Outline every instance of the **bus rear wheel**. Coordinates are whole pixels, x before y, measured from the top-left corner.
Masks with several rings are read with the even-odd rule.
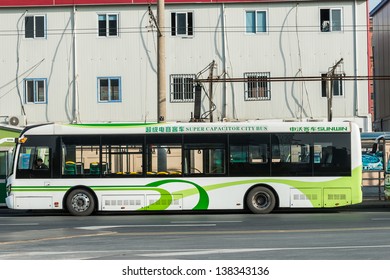
[[[68,196],[66,200],[66,205],[68,210],[70,214],[77,216],[87,216],[92,214],[95,208],[95,200],[91,192],[87,190],[83,189],[76,189],[72,191],[71,191]]]
[[[275,207],[276,203],[276,198],[273,192],[268,188],[260,186],[253,188],[248,194],[246,198],[246,202],[249,209],[251,211],[256,214],[267,214],[271,212]]]

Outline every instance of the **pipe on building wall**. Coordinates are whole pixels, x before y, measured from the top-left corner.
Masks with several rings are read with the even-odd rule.
[[[72,123],[78,123],[80,122],[79,117],[79,99],[77,87],[77,76],[78,78],[77,69],[77,49],[76,22],[76,13],[77,11],[76,6],[73,6],[72,23],[73,49],[72,53],[73,74],[73,82],[72,86],[73,94],[73,118]]]
[[[354,53],[353,57],[354,61],[354,76],[356,77],[358,74],[358,67],[357,62],[358,64],[357,52],[358,54],[357,30],[356,26],[357,22],[357,5],[356,0],[354,0],[353,5],[353,41]],[[354,86],[355,108],[354,116],[359,116],[359,106],[360,106],[358,90],[358,82],[355,78],[354,82]]]
[[[15,80],[16,84],[16,88],[20,103],[21,107],[21,112],[23,116],[27,117],[26,114],[23,102],[22,93],[21,95],[19,84],[19,79],[20,59],[20,36],[19,25],[20,21],[24,19],[28,11],[27,9],[20,17],[17,22],[17,38],[16,57],[16,75]]]
[[[221,19],[222,47],[222,73],[227,74],[226,69],[226,32],[225,27],[226,29],[225,22],[225,5],[223,2],[221,5],[221,9],[222,15],[221,14]],[[227,114],[227,89],[226,82],[225,80],[222,84],[222,114],[221,119],[222,119],[226,118]]]

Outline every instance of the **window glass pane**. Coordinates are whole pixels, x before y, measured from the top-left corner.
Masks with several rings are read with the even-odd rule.
[[[330,10],[328,9],[321,9],[320,12],[320,24],[321,32],[329,32],[330,30]]]
[[[230,148],[230,163],[229,172],[231,176],[253,176],[270,175],[270,166],[268,158],[269,150],[269,142],[270,140],[269,135],[263,134],[233,134],[229,136]]]
[[[246,32],[249,33],[254,33],[256,32],[255,27],[255,12],[253,11],[249,11],[247,12],[246,13]]]
[[[257,32],[266,32],[266,12],[264,11],[261,11],[257,12]]]
[[[26,98],[28,103],[33,103],[34,101],[34,82],[32,80],[28,80],[27,82],[26,80]]]
[[[314,147],[314,176],[349,176],[351,173],[351,145],[350,138],[349,134],[337,134],[337,138],[332,132],[327,134],[315,134]]]
[[[108,84],[108,79],[100,79],[99,82],[99,93],[100,101],[107,101],[109,100],[108,95],[108,89],[109,91]]]
[[[36,81],[37,98],[36,102],[45,102],[45,81],[41,80],[40,81]]]
[[[62,175],[71,177],[76,176],[91,176],[93,177],[98,176],[102,173],[107,172],[107,162],[100,162],[99,137],[91,136],[85,136],[81,137],[62,137]]]
[[[271,175],[276,176],[312,176],[311,150],[312,140],[312,136],[307,134],[279,133],[281,134],[273,134],[271,138],[272,148],[272,154]]]
[[[142,175],[142,144],[134,145],[133,144],[129,145],[103,145],[102,154],[103,162],[107,162],[107,172],[104,176],[114,176],[118,175],[122,176],[129,175]]]
[[[158,135],[158,137],[154,136],[147,136],[146,140],[147,146],[147,153],[146,157],[147,161],[146,163],[147,175],[156,176],[168,176],[166,175],[176,176],[181,175],[182,166],[182,147],[181,143],[182,137],[179,135],[172,135],[168,136]]]
[[[184,78],[184,99],[189,100],[187,99],[192,99],[194,98],[193,93],[194,95],[193,88],[194,90],[193,83],[193,78]]]
[[[196,144],[187,144],[185,147],[185,173],[187,174],[198,175],[225,174],[225,150],[222,144],[210,144],[205,143],[200,145]]]
[[[32,16],[26,16],[25,19],[25,38],[34,38],[34,17]]]
[[[191,12],[187,13],[188,21],[188,35],[192,36],[193,34],[193,14],[194,13]]]
[[[341,31],[341,10],[337,9],[333,10],[332,11],[332,31]]]
[[[185,35],[187,34],[186,30],[187,20],[186,14],[182,13],[177,13],[177,34],[180,35]]]
[[[18,170],[48,170],[50,167],[50,151],[49,147],[41,146],[35,147],[37,146],[22,146],[20,152],[18,162]]]
[[[35,29],[36,27],[35,33],[35,37],[40,38],[46,37],[45,36],[45,32],[44,27],[45,29],[45,23],[44,16],[36,16],[35,19]]]
[[[321,96],[323,97],[327,97],[327,92],[326,90],[327,86],[327,82],[326,77],[327,79],[327,74],[321,74],[321,79],[322,77],[321,84]]]
[[[173,95],[175,100],[182,100],[183,98],[183,91],[182,78],[176,77],[177,78],[173,78]]]
[[[171,35],[174,36],[176,35],[176,13],[171,13]]]
[[[120,99],[119,96],[119,79],[111,79],[110,82],[110,100],[114,100],[116,101]]]
[[[118,24],[117,15],[109,15],[109,35],[112,36],[117,36],[118,32]]]
[[[106,29],[107,25],[106,20],[106,15],[99,15],[98,18],[98,30],[99,28],[98,32],[99,36],[106,36]]]

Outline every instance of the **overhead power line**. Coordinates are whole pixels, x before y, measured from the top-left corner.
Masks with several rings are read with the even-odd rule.
[[[258,80],[265,81],[276,82],[299,81],[306,81],[308,82],[313,81],[317,82],[322,81],[341,79],[345,81],[368,80],[390,80],[390,76],[350,76],[338,75],[333,78],[329,77],[311,76],[305,76],[283,77],[275,77],[261,78]],[[195,82],[224,82],[253,82],[257,80],[251,78],[223,78],[213,79],[205,78],[203,79],[195,79]]]

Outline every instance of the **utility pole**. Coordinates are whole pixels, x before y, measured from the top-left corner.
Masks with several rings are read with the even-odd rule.
[[[209,77],[208,78],[210,79],[209,86],[209,104],[210,118],[210,122],[213,122],[213,73],[215,65],[215,61],[213,60],[210,67]]]
[[[158,19],[157,22],[158,33],[157,52],[157,64],[158,80],[157,84],[158,96],[158,108],[157,112],[158,122],[166,122],[166,80],[165,75],[166,77],[165,60],[165,37],[164,33],[165,27],[165,4],[164,0],[158,0],[157,5],[157,15]]]
[[[331,69],[327,72],[326,89],[327,99],[328,109],[327,107],[328,122],[331,122],[332,120],[332,111],[333,91],[333,82],[336,68],[343,62],[343,58],[341,58],[334,66],[330,68]]]

